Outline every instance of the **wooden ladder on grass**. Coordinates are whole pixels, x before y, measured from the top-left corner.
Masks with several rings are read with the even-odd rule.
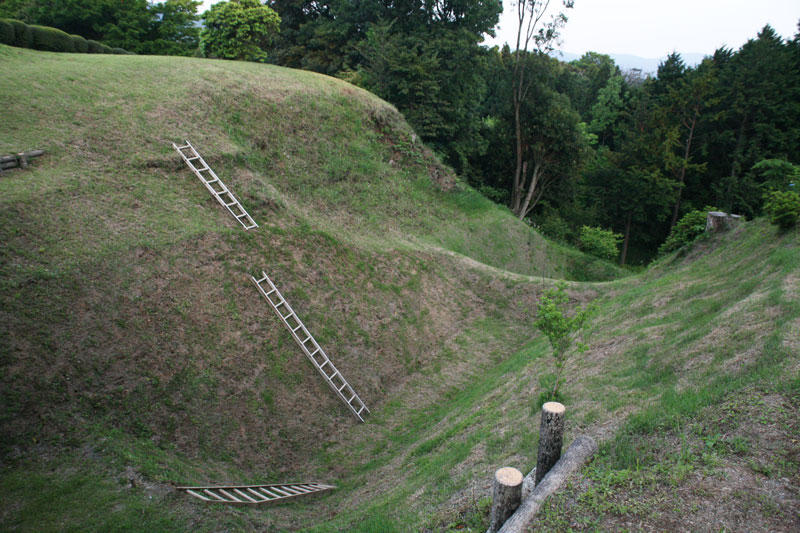
[[[259,279],[250,276],[260,292],[280,318],[304,353],[332,389],[348,407],[353,414],[359,421],[364,422],[364,417],[370,411],[336,367],[305,326],[265,272],[261,271],[263,276]]]
[[[246,230],[259,227],[233,194],[203,159],[187,139],[182,147],[172,143],[173,148],[179,153],[184,161],[222,206],[226,208]]]
[[[292,484],[246,485],[204,486],[193,486],[177,487],[177,490],[183,491],[203,501],[215,503],[253,504],[277,501],[333,489],[335,486],[318,483],[296,483]]]

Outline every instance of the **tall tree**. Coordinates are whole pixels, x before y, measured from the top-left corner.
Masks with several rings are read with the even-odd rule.
[[[695,143],[698,123],[707,109],[716,104],[717,100],[712,93],[717,82],[713,61],[706,59],[695,69],[688,69],[683,77],[677,79],[668,87],[663,99],[664,103],[663,109],[667,114],[667,130],[668,146],[674,149],[668,149],[665,155],[666,166],[678,183],[678,188],[670,222],[670,229],[675,226],[679,217],[683,192],[686,182],[687,170],[701,171],[705,169],[705,164],[693,162],[692,153]]]
[[[268,49],[279,29],[280,19],[276,12],[258,0],[230,0],[214,4],[203,16],[205,26],[201,34],[201,47],[204,54],[208,57],[254,61],[262,61],[266,59]]]
[[[539,53],[551,52],[562,28],[568,19],[562,10],[554,16],[549,11],[551,0],[517,0],[517,31],[513,70],[512,98],[514,113],[515,151],[515,167],[513,179],[511,206],[512,211],[521,219],[525,216],[523,208],[524,199],[536,193],[530,189],[536,187],[538,181],[532,176],[530,180],[526,174],[527,166],[525,162],[526,155],[523,140],[521,108],[534,81],[527,71],[528,50],[533,45]],[[573,8],[574,0],[562,0],[563,9]],[[544,17],[551,15],[549,19]]]

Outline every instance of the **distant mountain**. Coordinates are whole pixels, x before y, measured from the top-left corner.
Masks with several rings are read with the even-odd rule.
[[[643,74],[650,74],[654,75],[657,71],[659,64],[666,59],[667,54],[659,58],[645,58],[628,54],[608,54],[623,71],[627,71],[636,69],[640,69]],[[686,54],[681,54],[683,61],[689,66],[693,66],[701,62],[706,54],[691,53]],[[569,62],[580,58],[582,55],[565,52],[555,51],[552,55],[566,62]]]

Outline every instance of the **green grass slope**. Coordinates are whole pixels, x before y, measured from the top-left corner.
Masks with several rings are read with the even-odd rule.
[[[324,76],[261,65],[178,58],[52,54],[0,47],[0,60],[15,76],[0,79],[0,94],[6,106],[0,154],[41,147],[48,152],[29,169],[0,175],[0,453],[0,523],[13,530],[210,530],[416,531],[424,528],[486,530],[486,496],[492,471],[501,465],[530,469],[536,456],[536,399],[552,371],[546,343],[531,331],[536,299],[548,277],[601,280],[620,275],[614,267],[551,245],[509,214],[457,182],[420,143],[394,109],[364,91]],[[568,439],[583,431],[604,439],[602,454],[578,483],[553,503],[544,526],[556,530],[589,524],[616,530],[631,521],[662,527],[684,513],[678,491],[694,489],[695,475],[723,476],[732,468],[748,469],[762,495],[787,494],[752,510],[768,526],[777,524],[797,502],[798,325],[799,240],[756,221],[733,234],[710,240],[636,277],[605,283],[572,283],[575,301],[597,300],[599,308],[588,353],[571,358],[563,390],[570,415]],[[248,280],[263,269],[271,275],[316,337],[373,411],[365,424],[357,424],[321,382]],[[284,482],[316,479],[340,487],[326,496],[271,507],[241,508],[202,505],[171,489],[182,483]],[[189,138],[262,226],[246,233],[210,197],[169,146]],[[736,434],[759,400],[783,411],[763,432]],[[781,448],[780,462],[759,459],[772,447]],[[730,508],[754,495],[740,489]],[[729,413],[729,426],[711,426],[722,414]]]

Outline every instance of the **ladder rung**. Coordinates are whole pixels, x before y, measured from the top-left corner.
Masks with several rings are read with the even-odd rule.
[[[309,335],[309,337],[308,337],[303,341],[300,343],[304,345],[307,342],[313,338]]]
[[[273,289],[269,291],[265,294],[267,295],[271,294],[277,291],[277,289]],[[266,277],[258,281],[259,284],[267,279]]]
[[[346,382],[339,388],[338,389],[339,393],[340,392],[345,388],[346,388],[348,384]]]
[[[218,489],[220,493],[229,498],[237,502],[242,502],[239,499],[225,490],[223,489]]]
[[[294,332],[295,332],[300,329],[302,328],[302,323],[301,325],[299,325],[295,328],[291,330]]]
[[[210,490],[206,489],[203,490],[203,491],[214,498],[219,501],[226,501],[222,497]]]
[[[234,200],[234,201],[223,205],[227,206],[225,207],[229,207],[238,203],[238,202]]]
[[[183,146],[178,147],[178,150],[182,150],[188,148],[192,147],[190,146],[192,145],[188,144]]]
[[[194,157],[187,158],[187,161],[193,161],[191,160],[201,159],[199,155],[198,156],[194,156]]]
[[[276,492],[274,493],[270,491],[265,488],[262,487],[258,489],[266,495],[269,499],[275,499],[283,497],[281,496]]]
[[[284,320],[286,320],[293,315],[293,312],[288,313],[286,316],[281,315]]]
[[[360,408],[356,414],[359,415],[360,415],[360,413],[366,409],[366,407],[362,402],[362,407]]]
[[[234,488],[233,491],[234,492],[238,495],[252,502],[252,503],[256,503],[256,500],[254,499],[250,496],[246,494],[239,489]]]
[[[213,178],[215,179],[208,180],[207,179],[206,184],[210,184],[220,180],[217,178]]]
[[[313,352],[308,355],[312,357],[321,350],[319,349],[321,348],[318,348]]]
[[[262,501],[266,501],[270,498],[268,498],[263,494],[259,493],[255,491],[251,488],[247,488],[248,491],[253,494],[263,499],[260,500]]]
[[[248,215],[245,211],[245,213],[239,215],[235,215],[235,216],[237,219],[240,218],[248,216]]]
[[[330,361],[331,360],[327,359],[318,367],[321,369],[326,365],[330,363]],[[316,353],[316,352],[317,351],[313,352]],[[312,353],[311,355],[313,355]]]
[[[186,492],[205,501],[212,501],[212,500],[190,489],[189,488]]]
[[[285,305],[286,305],[286,301],[284,300],[282,300],[276,304],[274,304],[277,309],[278,306]]]
[[[196,169],[198,172],[202,172],[208,170],[210,170],[208,166],[202,168]]]
[[[353,401],[352,400],[356,398],[356,394],[354,392],[353,396],[346,402],[349,404]]]
[[[323,371],[323,375],[325,375],[325,377],[331,381],[332,381],[335,376],[338,375],[338,371],[334,371],[332,374],[328,375],[324,372]]]

